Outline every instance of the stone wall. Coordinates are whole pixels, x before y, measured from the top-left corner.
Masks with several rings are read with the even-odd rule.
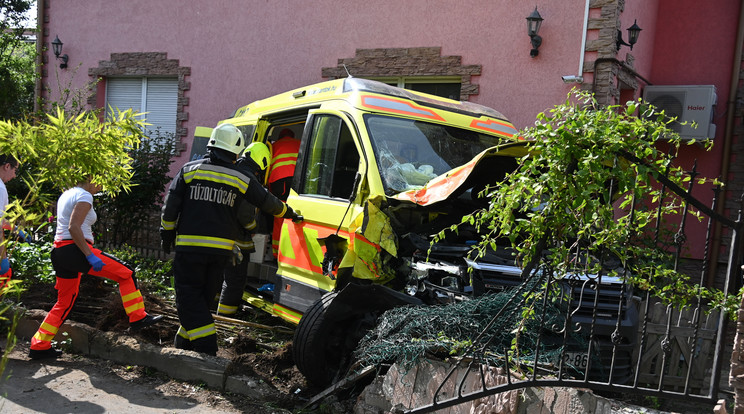
[[[180,66],[179,61],[175,59],[168,59],[165,52],[139,52],[137,53],[112,53],[108,61],[99,61],[98,67],[89,68],[88,75],[96,81],[105,81],[105,77],[120,76],[134,76],[138,77],[159,76],[178,77],[178,94],[176,128],[176,136],[179,140],[177,150],[182,151],[187,147],[180,140],[188,134],[182,123],[188,119],[188,113],[186,109],[190,101],[184,94],[190,89],[190,84],[185,78],[191,74],[191,68]],[[88,98],[88,105],[93,108],[99,107],[102,100],[99,94],[106,92],[103,88],[96,88]]]
[[[479,91],[478,85],[472,83],[472,76],[481,74],[482,65],[462,65],[462,56],[441,56],[441,47],[420,47],[416,48],[393,48],[357,49],[355,57],[338,59],[338,66],[322,68],[321,74],[325,78],[345,78],[350,74],[357,77],[459,77],[461,84],[460,100],[467,101],[470,95],[477,95]]]

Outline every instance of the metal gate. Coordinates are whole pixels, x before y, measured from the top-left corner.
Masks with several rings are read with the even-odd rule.
[[[682,309],[663,304],[646,291],[631,291],[624,278],[611,281],[601,275],[573,279],[569,277],[556,278],[547,271],[539,289],[564,289],[569,305],[565,307],[562,326],[539,325],[540,341],[559,350],[559,356],[550,361],[533,356],[530,360],[523,360],[505,350],[498,366],[484,355],[488,344],[488,330],[506,313],[523,306],[526,295],[517,295],[495,316],[467,350],[466,356],[453,363],[437,387],[428,403],[417,397],[419,406],[404,408],[409,413],[424,413],[442,409],[507,391],[531,387],[573,387],[602,391],[709,402],[717,401],[726,345],[733,344],[733,337],[726,337],[728,317],[724,312],[711,312],[702,294]],[[687,189],[680,188],[663,176],[658,179],[664,191],[671,191],[684,200],[681,219],[674,240],[674,269],[679,266],[681,254],[686,242],[685,228],[691,205],[707,217],[707,241],[717,222],[729,231],[730,239],[728,265],[722,291],[727,295],[738,288],[742,227],[741,209],[744,198],[740,199],[738,216],[735,221],[714,212],[721,193],[716,188],[710,208],[691,196],[694,179],[690,181]],[[691,277],[698,287],[705,287],[710,261],[710,250],[707,243],[698,276]],[[499,379],[494,381],[493,372],[501,373]],[[629,214],[636,208],[633,202]],[[586,340],[576,341],[577,336]]]

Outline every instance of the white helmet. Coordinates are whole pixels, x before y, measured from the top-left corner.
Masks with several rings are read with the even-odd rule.
[[[238,128],[231,124],[224,123],[219,125],[213,129],[206,148],[217,148],[222,149],[238,156],[245,147],[245,141],[243,135]]]

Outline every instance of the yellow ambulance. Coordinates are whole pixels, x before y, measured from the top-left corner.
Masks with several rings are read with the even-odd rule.
[[[237,126],[249,140],[273,144],[281,130],[290,129],[301,142],[287,203],[305,219],[299,222],[282,221],[276,258],[271,254],[267,234],[254,236],[258,249],[250,258],[244,299],[250,304],[297,324],[293,350],[298,369],[313,383],[328,384],[343,369],[356,344],[383,310],[406,304],[423,305],[450,302],[485,293],[491,281],[519,271],[512,266],[482,267],[482,278],[472,282],[466,261],[469,249],[479,238],[474,228],[464,226],[429,251],[433,234],[461,221],[462,216],[487,205],[479,193],[488,185],[495,185],[516,168],[518,159],[527,153],[514,127],[502,114],[490,108],[467,102],[460,102],[390,86],[380,82],[350,77],[296,89],[239,108],[231,118],[221,121]],[[512,259],[510,255],[498,259],[503,264]]]

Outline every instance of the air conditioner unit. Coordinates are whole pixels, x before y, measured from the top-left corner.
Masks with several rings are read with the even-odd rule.
[[[700,140],[711,139],[715,138],[716,126],[713,122],[713,117],[717,99],[716,89],[714,85],[650,85],[645,87],[644,94],[644,100],[660,110],[664,110],[669,117],[676,117],[678,122],[674,122],[671,126],[674,131],[680,134],[683,139]],[[693,128],[692,122],[697,122],[697,128]],[[681,122],[688,122],[683,126]]]

